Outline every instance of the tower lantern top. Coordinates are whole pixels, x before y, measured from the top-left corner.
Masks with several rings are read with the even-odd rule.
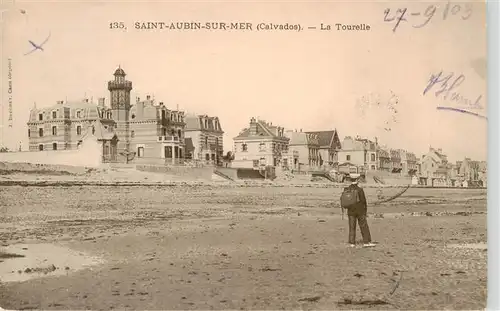
[[[116,70],[114,74],[114,76],[126,76],[126,74],[123,69],[119,66]]]

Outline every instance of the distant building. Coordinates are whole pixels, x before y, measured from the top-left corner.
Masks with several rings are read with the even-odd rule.
[[[378,162],[378,166],[379,170],[389,172],[391,172],[392,164],[391,160],[391,156],[388,150],[382,147],[378,147],[377,152]]]
[[[363,168],[365,170],[377,170],[378,166],[377,151],[377,142],[372,141],[367,139],[359,138],[360,137],[353,138],[348,136],[343,139],[342,145],[342,149],[338,151],[338,160],[339,166],[344,165],[352,165]]]
[[[487,185],[487,162],[485,161],[480,161],[479,164],[479,180],[483,181],[482,182],[482,186],[486,187]]]
[[[111,108],[105,107],[103,98],[99,100],[99,104],[93,103],[86,99],[80,101],[70,102],[58,101],[55,105],[45,108],[38,109],[35,105],[30,112],[29,122],[27,122],[28,129],[29,151],[56,150],[66,150],[77,149],[80,144],[89,126],[98,123],[103,126],[105,130],[113,130],[115,122],[111,117]]]
[[[309,134],[317,135],[319,144],[319,151],[320,161],[319,165],[322,166],[330,167],[337,163],[338,163],[338,151],[341,150],[341,143],[338,134],[337,130],[330,130],[326,131],[311,131],[305,132]]]
[[[251,168],[258,169],[267,166],[281,167],[282,153],[287,152],[289,147],[289,138],[285,136],[284,127],[275,126],[264,121],[251,118],[248,128],[243,129],[238,136],[233,138],[234,144],[234,159],[232,162],[232,167],[239,168]]]
[[[97,131],[103,133],[101,141],[106,141],[103,146],[103,162],[109,161],[145,163],[178,163],[183,161],[184,155],[184,112],[168,109],[162,102],[156,103],[149,95],[144,102],[137,98],[136,104],[131,104],[130,95],[133,83],[125,79],[126,74],[122,68],[117,68],[114,74],[114,80],[108,82],[108,89],[110,93],[110,106],[105,105],[105,98],[100,98],[97,104],[86,99],[82,101],[72,102],[58,101],[56,105],[46,108],[39,109],[35,107],[31,110],[28,125],[29,151],[48,150],[64,150],[77,149],[88,131]],[[109,154],[105,152],[109,146]]]
[[[424,155],[421,161],[421,178],[426,179],[425,182],[428,185],[439,186],[443,186],[452,185],[451,176],[451,171],[453,167],[448,161],[447,156],[443,152],[441,148],[437,149],[430,147],[428,153]]]
[[[218,117],[210,117],[206,115],[188,115],[186,117],[185,138],[190,138],[192,142],[194,150],[190,156],[193,160],[202,161],[206,163],[221,165],[223,154],[223,131]]]
[[[456,165],[458,169],[458,175],[461,179],[466,180],[477,183],[477,182],[481,182],[483,186],[486,186],[487,180],[487,165],[486,161],[476,161],[466,158],[462,161],[457,161]]]
[[[289,130],[285,132],[285,136],[289,138],[289,150],[292,152],[297,152],[298,156],[298,170],[303,171],[318,170],[321,162],[320,147],[318,135],[295,130]]]

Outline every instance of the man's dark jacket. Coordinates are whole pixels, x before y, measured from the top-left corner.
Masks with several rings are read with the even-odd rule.
[[[350,189],[348,190],[357,189],[358,191],[360,201],[354,205],[348,208],[347,211],[348,215],[353,215],[366,214],[367,212],[367,203],[365,194],[363,189],[356,184],[352,184],[346,188],[344,189]]]

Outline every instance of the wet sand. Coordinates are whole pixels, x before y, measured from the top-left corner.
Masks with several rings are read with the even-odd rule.
[[[0,306],[6,309],[173,309],[397,309],[480,309],[486,306],[486,252],[483,246],[486,241],[486,190],[411,189],[402,197],[388,203],[369,207],[372,236],[380,244],[374,248],[346,248],[347,222],[335,206],[340,190],[324,188],[290,188],[158,187],[3,187],[0,191],[0,201],[4,202],[0,224],[0,243],[7,245],[0,250],[26,257],[0,259]],[[57,267],[49,273],[19,273],[23,268],[50,267]],[[366,189],[369,202],[377,200],[375,189]],[[384,189],[384,195],[390,196],[398,189]]]

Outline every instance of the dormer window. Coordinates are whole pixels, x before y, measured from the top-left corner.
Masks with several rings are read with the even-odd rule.
[[[54,111],[52,113],[52,118],[55,119],[57,118],[57,113],[58,112]]]
[[[39,121],[42,121],[43,119],[43,115],[41,112],[39,115]]]
[[[76,113],[76,117],[79,118],[81,118],[81,111],[77,111]]]
[[[247,146],[247,144],[245,143],[243,144],[242,145],[242,151],[248,151]]]

